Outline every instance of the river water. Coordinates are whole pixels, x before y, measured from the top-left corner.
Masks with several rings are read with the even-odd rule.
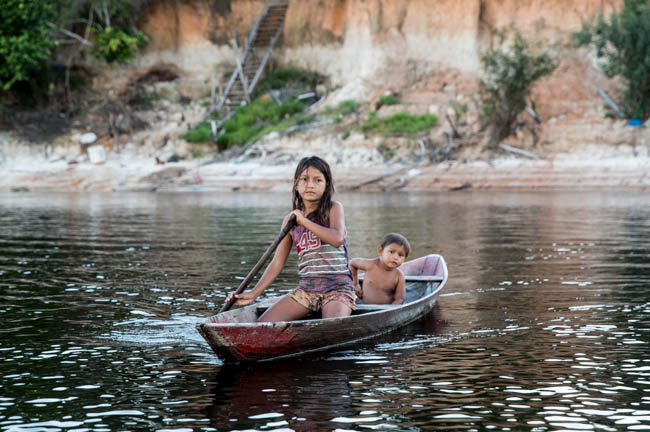
[[[278,233],[280,223],[289,206],[289,194],[221,194],[217,193],[161,194],[0,194],[0,431],[222,431],[231,430],[288,431],[554,430],[601,431],[650,429],[650,200],[648,192],[520,193],[460,192],[439,194],[343,194],[336,197],[344,204],[351,256],[373,256],[382,234],[397,230],[411,239],[412,257],[438,252],[446,258],[451,276],[432,315],[401,330],[350,348],[296,359],[249,366],[222,365],[194,329],[195,324],[218,309]],[[288,292],[297,281],[293,253],[287,268],[265,296]]]

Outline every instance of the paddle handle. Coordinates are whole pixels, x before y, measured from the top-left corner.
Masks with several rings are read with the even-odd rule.
[[[277,237],[262,256],[257,263],[251,270],[236,290],[234,294],[239,294],[244,291],[249,284],[277,247],[279,244],[289,232],[296,224],[296,216],[292,215]],[[230,300],[226,302],[220,310],[219,314],[228,310],[234,305],[237,299],[233,296]]]

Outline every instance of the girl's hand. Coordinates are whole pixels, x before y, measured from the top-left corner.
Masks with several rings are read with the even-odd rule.
[[[307,219],[306,218],[303,211],[296,209],[289,213],[288,217],[292,216],[290,215],[295,215],[296,217],[296,222],[298,225],[302,225],[304,226],[303,222]]]
[[[231,293],[227,296],[226,301],[228,302],[234,297],[236,300],[234,304],[237,306],[245,306],[249,304],[253,303],[258,296],[250,291],[249,291],[238,294]]]

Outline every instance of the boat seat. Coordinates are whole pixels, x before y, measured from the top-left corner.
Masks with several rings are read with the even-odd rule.
[[[265,312],[266,312],[269,307],[270,306],[257,306],[255,312],[256,310],[256,317],[258,318]],[[317,319],[321,318],[321,313],[311,312],[303,319]]]
[[[389,310],[403,305],[383,304],[365,304],[356,304],[356,308],[353,314],[360,314],[379,311]]]
[[[403,305],[381,304],[362,304],[356,304],[355,311],[351,314],[357,315],[366,313],[387,310],[389,310]],[[256,316],[259,318],[268,308],[268,306],[260,306],[256,308]],[[320,318],[320,314],[316,313],[311,313],[304,319],[315,319]]]

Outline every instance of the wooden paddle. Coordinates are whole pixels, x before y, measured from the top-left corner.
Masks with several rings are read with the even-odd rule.
[[[253,267],[234,293],[235,295],[243,292],[258,272],[268,259],[269,257],[288,233],[296,224],[296,216],[292,215],[277,237],[262,256],[254,267]],[[233,296],[232,299],[226,302],[219,312],[220,313],[224,312],[230,309],[237,299]]]

